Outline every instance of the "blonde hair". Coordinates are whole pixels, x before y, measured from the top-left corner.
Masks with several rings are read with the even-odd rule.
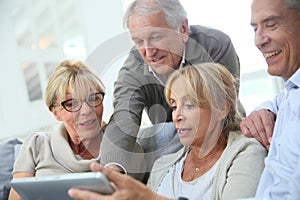
[[[224,113],[225,109],[229,109],[228,113],[224,120],[222,132],[227,134],[231,131],[238,130],[240,129],[239,125],[241,120],[241,116],[237,108],[237,94],[235,86],[235,79],[233,76],[223,65],[214,63],[203,63],[195,65],[187,66],[179,70],[174,71],[170,76],[167,82],[165,90],[165,96],[168,103],[170,106],[170,98],[171,92],[170,88],[175,80],[180,77],[184,80],[186,86],[187,92],[191,100],[197,103],[200,108],[207,108],[216,112],[220,113]]]
[[[49,78],[45,93],[45,102],[50,112],[57,100],[61,100],[65,98],[67,91],[72,92],[77,94],[81,92],[86,92],[90,90],[97,90],[100,92],[105,92],[105,88],[100,78],[87,67],[86,67],[84,63],[80,61],[65,60],[59,64],[53,74]]]

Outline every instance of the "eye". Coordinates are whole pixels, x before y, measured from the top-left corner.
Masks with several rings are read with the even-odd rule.
[[[135,45],[139,47],[143,45],[143,41],[138,39],[134,39],[133,42],[134,40]]]
[[[277,23],[273,22],[268,22],[266,25],[267,28],[271,29],[275,29],[277,25]]]
[[[89,102],[95,102],[99,100],[100,99],[99,95],[95,94],[91,95],[90,95],[88,99]]]
[[[278,24],[282,23],[281,22],[280,18],[276,17],[271,17],[270,19],[266,20],[265,25],[265,27],[271,30],[273,30],[277,28]]]
[[[152,35],[150,39],[153,41],[157,41],[161,39],[163,37],[161,35],[155,34],[156,35]]]
[[[185,101],[183,107],[184,105],[184,108],[188,110],[192,109],[196,107],[196,104],[190,101]]]
[[[171,106],[171,108],[174,112],[177,108],[177,106]]]
[[[68,108],[73,108],[78,106],[79,105],[79,101],[74,99],[70,99],[72,100],[68,100],[63,103],[63,107],[64,106]]]

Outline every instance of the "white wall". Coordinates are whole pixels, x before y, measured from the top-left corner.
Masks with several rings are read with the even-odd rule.
[[[18,60],[21,56],[22,52],[18,51],[14,31],[13,22],[11,16],[13,11],[18,5],[23,4],[30,3],[30,0],[12,0],[8,1],[0,0],[0,53],[1,57],[0,78],[0,89],[1,93],[0,100],[0,139],[9,137],[18,136],[23,137],[31,132],[51,128],[56,122],[51,114],[47,109],[42,100],[33,101],[29,101],[22,69]],[[88,55],[91,52],[104,41],[113,36],[123,31],[121,22],[123,9],[121,0],[106,1],[100,0],[77,0],[78,9]]]

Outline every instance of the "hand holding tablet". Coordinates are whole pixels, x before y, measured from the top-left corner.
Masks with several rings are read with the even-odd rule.
[[[86,172],[84,173],[74,173],[61,175],[49,176],[36,177],[24,178],[16,178],[12,180],[11,184],[12,186],[24,200],[31,200],[35,199],[46,200],[52,200],[56,199],[63,200],[73,200],[68,194],[68,190],[71,188],[75,188],[89,190],[99,193],[104,194],[110,194],[114,192],[114,188],[113,188],[104,174],[100,172]]]

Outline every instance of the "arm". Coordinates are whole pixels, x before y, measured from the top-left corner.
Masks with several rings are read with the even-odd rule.
[[[104,165],[111,162],[117,162],[124,166],[129,173],[129,174],[139,179],[143,179],[141,174],[134,174],[132,173],[143,172],[145,167],[143,155],[141,154],[143,151],[141,147],[136,143],[136,139],[141,121],[141,117],[144,106],[144,102],[145,100],[141,89],[142,83],[139,79],[140,74],[136,74],[136,70],[140,67],[141,63],[137,56],[132,51],[124,64],[119,73],[118,79],[115,84],[114,97],[114,112],[105,131],[103,140],[101,144],[101,163]]]
[[[93,171],[100,171],[105,174],[110,181],[114,184],[116,191],[111,195],[103,195],[89,191],[84,190],[72,189],[68,191],[69,195],[73,198],[83,200],[114,200],[124,199],[132,200],[130,199],[141,200],[147,199],[152,200],[168,200],[165,197],[159,196],[154,193],[148,188],[145,185],[129,176],[124,175],[119,173],[112,169],[108,168],[101,168],[99,164],[95,163],[92,163],[91,167]]]
[[[23,172],[16,172],[18,173],[14,173],[13,178],[19,178],[30,177],[34,177],[34,174],[33,173]],[[11,187],[9,196],[9,200],[22,200],[21,196],[19,196],[19,194]]]
[[[199,62],[209,61],[213,61],[221,64],[225,66],[232,74],[235,77],[236,81],[235,87],[236,85],[237,94],[239,94],[239,90],[240,84],[239,85],[240,75],[240,64],[238,56],[233,45],[229,36],[222,32],[218,30],[201,26],[190,26],[191,32],[190,38],[194,41],[189,42],[190,44],[196,42],[198,47],[191,49],[191,52],[187,49],[188,58],[187,59],[195,57],[192,52],[196,52],[197,54],[201,53],[200,57],[205,57],[202,55],[208,54],[210,58],[209,60],[206,58],[201,58]],[[244,108],[239,100],[238,102],[238,109],[242,116],[246,115]],[[191,61],[192,63],[196,63],[192,60]]]
[[[38,149],[42,146],[41,145],[37,145],[36,141],[38,140],[38,134],[30,134],[24,141],[14,163],[13,174],[13,178],[34,177],[35,175],[36,162],[40,157],[36,154],[35,153],[40,150]],[[9,200],[22,200],[22,199],[13,188],[11,188],[9,196]]]

